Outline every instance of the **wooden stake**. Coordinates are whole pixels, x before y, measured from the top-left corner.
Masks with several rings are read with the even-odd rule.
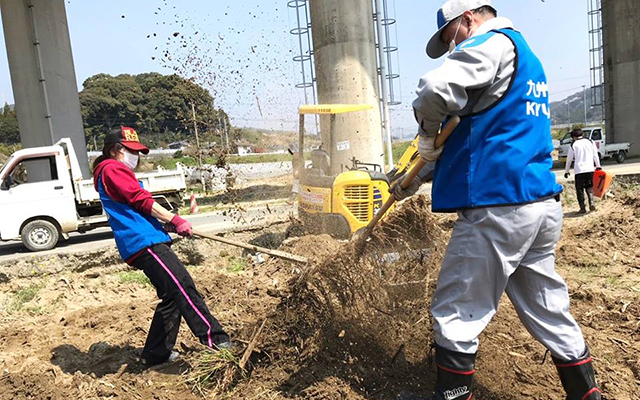
[[[266,317],[260,326],[254,333],[240,361],[237,366],[233,365],[228,366],[221,384],[220,383],[219,392],[225,392],[234,379],[236,371],[243,372],[248,361],[252,353],[258,342],[259,337],[265,325],[266,325],[267,320]]]

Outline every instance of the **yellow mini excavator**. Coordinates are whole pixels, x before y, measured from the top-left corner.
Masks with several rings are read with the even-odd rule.
[[[366,226],[390,196],[389,186],[408,171],[417,159],[417,140],[413,141],[393,169],[385,175],[380,165],[352,160],[352,165],[344,171],[336,175],[331,174],[329,154],[324,150],[320,149],[313,150],[310,155],[311,164],[303,169],[304,152],[304,115],[309,114],[327,114],[332,115],[349,112],[355,112],[373,108],[369,105],[326,104],[328,105],[304,105],[299,108],[300,122],[297,162],[298,169],[295,173],[299,179],[299,191],[298,195],[299,215],[307,229],[314,233],[327,233],[338,238],[349,238],[351,234]]]

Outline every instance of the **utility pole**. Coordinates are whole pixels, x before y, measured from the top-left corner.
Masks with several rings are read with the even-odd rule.
[[[228,154],[230,152],[229,141],[228,131],[227,127],[226,118],[223,118],[223,127],[226,139],[226,148]]]
[[[225,143],[225,137],[223,129],[221,126],[222,126],[221,119],[219,115],[219,113],[216,118],[216,119],[218,123],[215,129],[215,131],[219,132],[220,136],[221,146],[222,149],[226,148]]]
[[[193,116],[194,130],[196,138],[196,147],[198,158],[199,167],[202,168],[203,165],[202,160],[202,156],[200,148],[198,132],[197,125],[196,115],[195,111],[195,107],[193,103],[191,103],[192,113]]]
[[[568,121],[569,129],[571,129],[571,125],[570,110],[570,103],[569,99],[567,99],[567,103],[568,117]]]
[[[583,89],[583,94],[584,112],[584,123],[586,127],[587,125],[587,114],[586,95],[586,85],[582,85]]]

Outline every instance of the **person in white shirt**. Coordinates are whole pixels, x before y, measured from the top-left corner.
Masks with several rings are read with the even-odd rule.
[[[584,138],[582,129],[574,129],[571,133],[573,142],[569,149],[565,169],[565,179],[570,176],[570,170],[572,161],[574,165],[576,193],[580,208],[579,213],[586,214],[585,198],[584,193],[586,190],[590,211],[596,210],[592,188],[593,188],[593,179],[594,171],[601,169],[600,161],[598,155],[598,151],[595,145],[591,140]]]

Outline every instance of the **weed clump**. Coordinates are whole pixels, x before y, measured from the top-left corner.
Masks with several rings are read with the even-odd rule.
[[[149,279],[143,272],[135,270],[130,271],[122,271],[117,273],[118,278],[120,279],[120,283],[126,284],[130,283],[134,283],[138,284],[142,286],[152,286],[152,285]]]
[[[31,285],[25,288],[22,288],[14,292],[8,301],[5,307],[6,312],[10,314],[21,311],[25,311],[31,314],[38,314],[42,311],[42,307],[38,306],[29,306],[27,305],[37,298],[39,292],[43,285]]]
[[[192,368],[185,382],[190,385],[196,393],[204,398],[210,390],[215,393],[224,392],[229,384],[228,377],[236,373],[243,377],[245,375],[243,370],[239,365],[239,361],[231,351],[226,349],[222,349],[218,351],[208,349],[198,353],[193,363]]]

